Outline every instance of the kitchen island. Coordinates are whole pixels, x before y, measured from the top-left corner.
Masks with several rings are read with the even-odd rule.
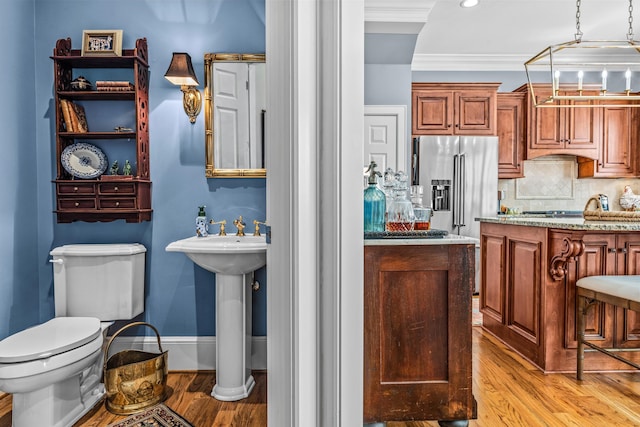
[[[472,393],[472,376],[471,301],[474,284],[475,258],[475,246],[477,239],[449,235],[442,238],[365,239],[364,290],[364,423],[383,423],[389,421],[438,420],[441,425],[468,425],[467,420],[476,418],[476,403]]]
[[[483,315],[483,328],[501,340],[545,372],[575,372],[577,339],[575,283],[579,278],[594,275],[629,275],[640,274],[640,222],[586,221],[581,218],[526,217],[516,216],[477,218],[481,223],[481,265],[480,308]],[[620,349],[622,355],[636,362],[640,362],[640,353],[627,350],[640,348],[640,316],[635,312],[600,303],[589,308],[585,338],[601,346]],[[589,352],[585,356],[585,371],[628,370],[628,365],[598,353]]]

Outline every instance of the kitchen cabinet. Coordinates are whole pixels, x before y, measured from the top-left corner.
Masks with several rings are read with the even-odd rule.
[[[86,221],[91,222],[123,219],[128,222],[150,221],[152,215],[151,202],[151,184],[149,172],[149,112],[148,93],[149,73],[147,45],[146,39],[137,39],[134,49],[124,49],[121,56],[82,56],[80,49],[71,49],[71,38],[57,40],[52,58],[54,65],[54,87],[56,166],[55,190],[57,222]],[[96,146],[104,153],[110,164],[117,159],[121,168],[127,159],[132,161],[132,174],[128,176],[100,176],[90,179],[77,178],[64,168],[61,157],[64,149],[80,141]],[[131,87],[107,91],[95,90],[72,90],[71,81],[81,73],[91,72],[101,80],[108,81],[113,74],[130,76]],[[68,101],[87,106],[88,131],[69,128],[62,111],[62,104]],[[91,108],[100,108],[100,126],[104,128],[95,130],[90,112]],[[130,129],[122,129],[122,122],[110,122],[106,111],[112,111],[114,119],[131,123]],[[115,152],[121,157],[110,158],[110,154]]]
[[[625,107],[621,105],[602,107],[602,120],[600,149],[597,160],[585,158],[578,158],[578,177],[634,177],[640,175],[638,168],[638,127],[636,123],[640,117],[636,107]],[[621,101],[608,101],[609,106]]]
[[[497,107],[497,89],[500,83],[412,83],[412,135],[496,135]]]
[[[476,403],[472,393],[471,299],[474,285],[475,247],[474,243],[462,244],[390,244],[378,244],[374,242],[365,243],[364,252],[364,423],[395,421],[433,420],[447,421],[476,419]]]
[[[598,100],[570,101],[561,101],[573,107],[569,108],[543,107],[535,107],[530,93],[526,85],[515,91],[527,93],[527,116],[528,130],[527,159],[554,154],[567,154],[598,159],[601,136],[602,108],[594,107],[579,107],[579,105],[597,104]],[[534,85],[535,94],[538,99],[548,98],[551,94],[551,86]],[[585,84],[583,95],[598,95],[600,89],[590,88]],[[561,88],[560,94],[575,92],[573,88]]]
[[[483,314],[483,328],[504,342],[510,347],[545,372],[575,372],[577,337],[575,283],[579,278],[591,275],[640,273],[640,231],[611,231],[605,227],[601,229],[586,227],[577,230],[572,222],[569,228],[558,228],[560,224],[518,225],[527,222],[527,218],[496,222],[481,221],[481,272],[480,307]],[[602,303],[590,306],[587,317],[586,338],[600,345],[619,349],[623,355],[640,364],[640,352],[623,351],[640,349],[640,314]],[[629,368],[625,364],[595,352],[585,357],[585,370],[590,371],[624,370]]]
[[[498,178],[502,179],[509,178],[519,178],[524,177],[524,170],[525,140],[526,135],[525,118],[526,94],[521,92],[497,93],[497,133],[499,140],[498,167]]]

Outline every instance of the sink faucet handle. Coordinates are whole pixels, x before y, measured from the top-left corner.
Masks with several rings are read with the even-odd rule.
[[[210,222],[211,225],[219,224],[220,226],[219,236],[226,236],[226,233],[225,228],[226,220],[222,220],[217,222],[214,221],[214,219],[211,219]]]
[[[254,220],[253,223],[255,226],[255,230],[253,234],[255,236],[260,236],[260,230],[259,226],[262,225],[266,225],[266,220],[265,222],[261,222],[257,220]]]
[[[236,226],[237,230],[236,236],[245,236],[244,229],[246,225],[243,220],[243,216],[240,216],[232,222]]]

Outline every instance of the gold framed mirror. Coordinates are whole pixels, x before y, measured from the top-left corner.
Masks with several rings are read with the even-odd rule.
[[[266,177],[266,169],[264,161],[265,147],[266,95],[265,79],[266,59],[265,54],[205,53],[204,58],[205,78],[204,101],[206,177]]]

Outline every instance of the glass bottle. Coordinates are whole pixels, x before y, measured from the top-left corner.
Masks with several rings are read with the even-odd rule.
[[[372,160],[366,173],[369,173],[368,186],[364,191],[364,232],[379,232],[385,230],[385,222],[386,200],[385,194],[377,186],[377,177],[382,175],[376,170],[377,164]]]
[[[419,185],[411,185],[411,200],[414,211],[415,221],[414,226],[414,230],[421,230],[421,231],[430,229],[430,222],[432,215],[432,209],[424,206],[423,203],[423,187]]]
[[[406,173],[398,172],[395,177],[393,192],[393,200],[388,210],[388,214],[386,227],[387,231],[413,231],[415,219],[412,203],[408,198],[408,190],[409,190]]]

